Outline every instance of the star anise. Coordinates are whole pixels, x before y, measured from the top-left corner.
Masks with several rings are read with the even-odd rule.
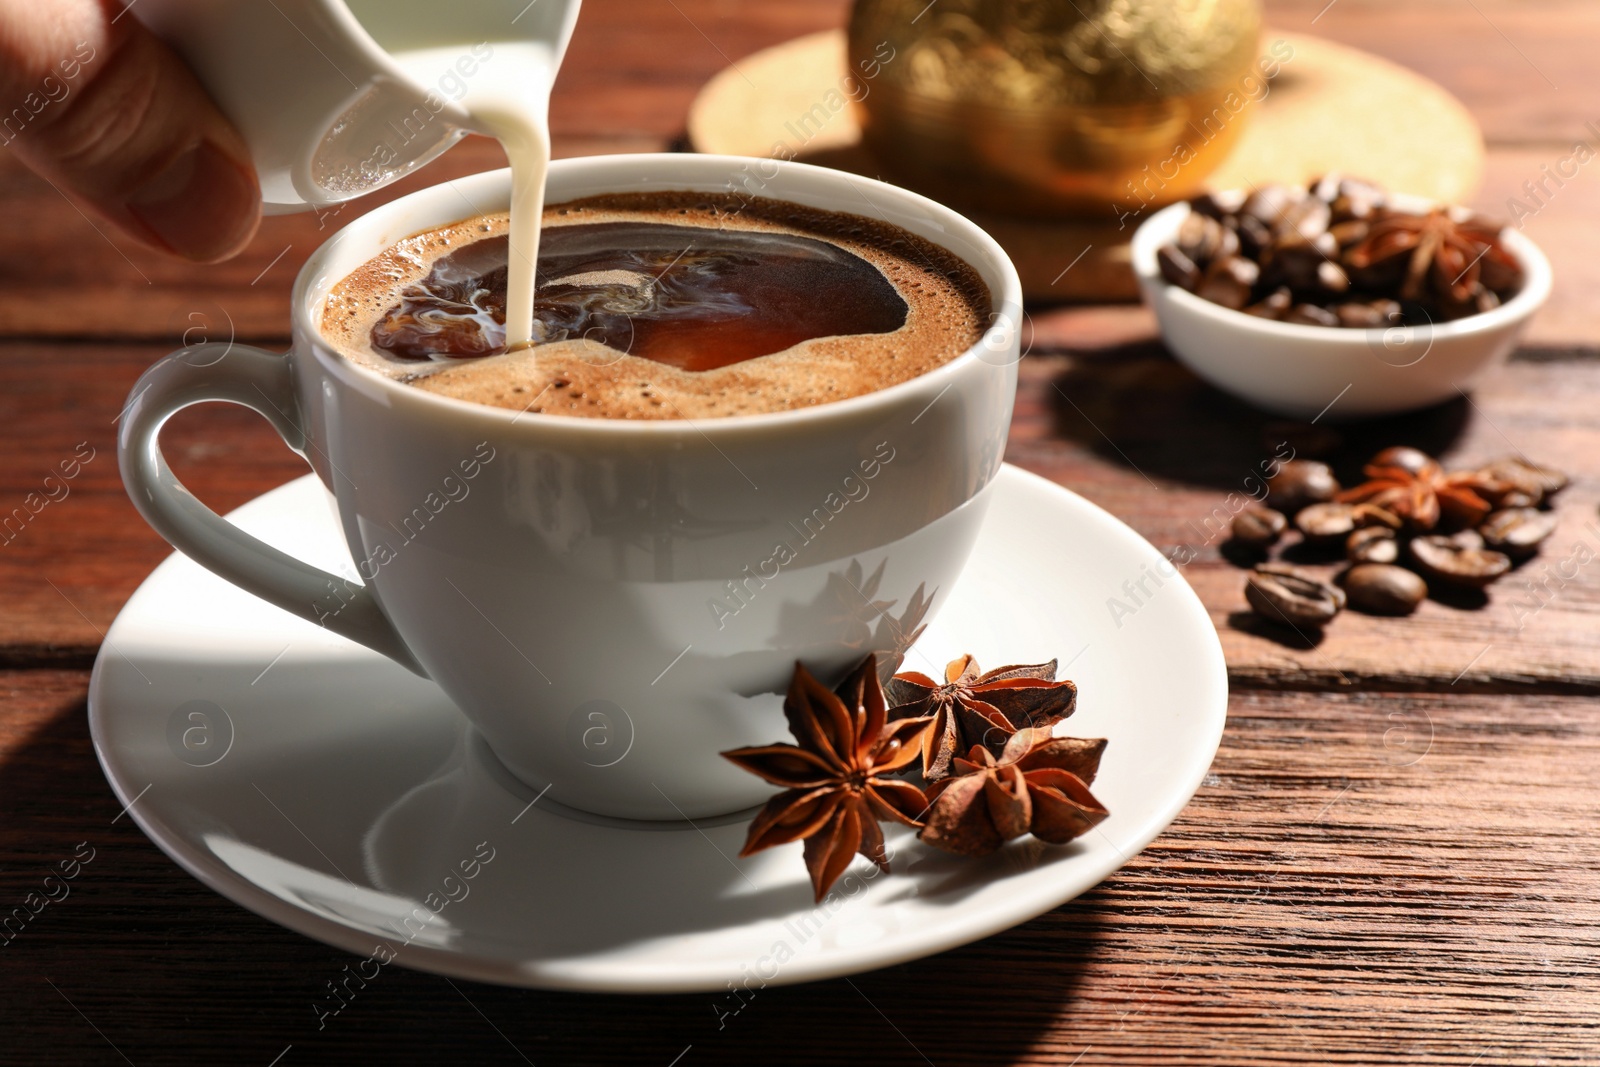
[[[818,903],[858,852],[886,872],[890,869],[878,820],[888,819],[919,828],[927,800],[913,784],[890,777],[915,761],[928,720],[908,718],[890,723],[874,655],[869,655],[834,693],[797,663],[783,709],[798,746],[782,743],[723,752],[736,765],[788,790],[772,798],[752,822],[740,856],[803,839],[805,859]]]
[[[998,758],[982,746],[973,746],[967,758],[953,760],[954,774],[928,788],[930,806],[920,839],[949,852],[978,856],[995,852],[1003,842],[1031,831],[1038,839],[1059,844],[1077,838],[1109,815],[1089,790],[1106,745],[1105,739],[1051,738],[1049,728],[1020,730],[1010,738]]]
[[[1403,300],[1421,301],[1433,296],[1463,312],[1478,310],[1473,301],[1487,289],[1505,295],[1521,285],[1521,269],[1515,258],[1499,244],[1500,226],[1477,216],[1440,208],[1421,214],[1390,210],[1371,223],[1365,237],[1346,251],[1343,260],[1350,269],[1366,271],[1403,266],[1399,294]]]
[[[1444,517],[1454,526],[1476,526],[1492,509],[1492,501],[1503,489],[1492,476],[1482,471],[1446,473],[1437,461],[1416,449],[1402,446],[1385,449],[1374,456],[1364,469],[1368,481],[1335,495],[1338,502],[1375,505],[1405,520],[1412,530],[1432,531]]]
[[[1074,712],[1077,690],[1072,681],[1055,681],[1057,661],[1031,665],[1013,665],[982,673],[972,655],[965,655],[947,664],[944,685],[916,671],[897,674],[888,685],[891,719],[932,717],[932,725],[922,738],[923,776],[930,782],[949,776],[952,759],[974,745],[981,745],[998,754],[1016,730],[1055,724]]]

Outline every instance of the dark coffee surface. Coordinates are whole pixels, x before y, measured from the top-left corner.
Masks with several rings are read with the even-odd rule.
[[[912,379],[956,358],[980,340],[990,315],[990,294],[976,271],[949,250],[880,219],[731,194],[667,191],[609,194],[550,205],[545,212],[538,274],[536,343],[506,352],[503,328],[508,220],[505,213],[468,218],[402,239],[331,287],[318,321],[323,338],[349,360],[428,392],[529,414],[641,420],[714,418],[789,410],[858,396]]]
[[[878,267],[832,243],[801,235],[631,221],[586,223],[549,228],[542,238],[537,275],[535,343],[584,338],[627,354],[698,373],[786,350],[804,341],[827,336],[890,333],[905,325],[908,307]],[[426,277],[402,290],[399,303],[372,327],[372,345],[399,360],[473,359],[503,353],[508,238],[499,236],[479,240],[438,259]]]

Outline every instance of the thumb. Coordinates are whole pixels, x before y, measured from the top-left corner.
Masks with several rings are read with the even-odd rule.
[[[246,145],[179,57],[113,0],[0,0],[0,142],[9,145],[25,163],[71,198],[141,242],[192,260],[211,263],[237,253],[253,235],[260,218],[260,191]]]

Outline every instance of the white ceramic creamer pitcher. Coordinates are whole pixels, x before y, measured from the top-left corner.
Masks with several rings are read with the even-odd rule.
[[[268,214],[291,212],[351,199],[381,187],[435,158],[467,132],[484,132],[461,104],[477,78],[506,76],[509,69],[527,72],[531,84],[552,81],[577,18],[578,0],[234,0],[140,0],[129,9],[184,57],[249,144]]]

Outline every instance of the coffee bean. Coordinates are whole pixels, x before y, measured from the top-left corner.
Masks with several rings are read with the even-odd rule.
[[[1331,205],[1332,216],[1336,223],[1355,220],[1370,221],[1377,218],[1383,202],[1384,194],[1378,187],[1367,183],[1357,182],[1347,184],[1346,188]]]
[[[1248,579],[1245,590],[1246,598],[1253,610],[1264,618],[1295,627],[1318,628],[1334,618],[1345,605],[1346,597],[1344,591],[1295,568],[1281,564],[1263,564],[1258,566]]]
[[[1340,261],[1355,289],[1376,294],[1398,294],[1406,276],[1405,269],[1407,257],[1399,256],[1373,261],[1358,259],[1356,254],[1361,245],[1357,245],[1341,251]]]
[[[1219,246],[1212,257],[1212,261],[1239,255],[1241,246],[1238,235],[1236,231],[1224,225],[1221,231]]]
[[[1301,303],[1295,305],[1284,317],[1283,321],[1298,324],[1328,327],[1336,327],[1340,325],[1337,315],[1329,310],[1313,304]]]
[[[1280,239],[1291,240],[1297,238],[1307,241],[1313,241],[1327,233],[1332,217],[1329,203],[1309,195],[1285,207],[1278,217],[1274,226],[1275,232]]]
[[[1237,234],[1241,254],[1251,257],[1258,257],[1267,249],[1271,247],[1273,242],[1273,233],[1269,223],[1248,215],[1240,215],[1233,218],[1233,231]]]
[[[1157,251],[1158,266],[1163,277],[1170,283],[1193,293],[1199,286],[1201,277],[1200,269],[1184,252],[1174,246],[1161,246]]]
[[[1270,228],[1276,228],[1280,221],[1291,208],[1308,198],[1308,194],[1297,188],[1283,185],[1270,184],[1256,187],[1245,200],[1238,213],[1241,220],[1248,218],[1264,224]]]
[[[1492,512],[1477,529],[1488,547],[1517,559],[1529,557],[1536,553],[1543,542],[1554,532],[1558,520],[1554,513],[1527,507],[1512,507]]]
[[[1309,540],[1326,543],[1346,539],[1352,531],[1368,527],[1379,526],[1394,530],[1400,529],[1404,522],[1390,512],[1373,504],[1351,504],[1339,502],[1327,502],[1308,506],[1296,514],[1295,524]]]
[[[1198,266],[1202,268],[1218,255],[1224,242],[1225,228],[1216,220],[1192,210],[1180,225],[1175,246]]]
[[[1416,574],[1402,567],[1378,562],[1365,562],[1352,567],[1342,576],[1350,607],[1370,614],[1387,615],[1404,615],[1412,613],[1427,595],[1427,583]]]
[[[1390,564],[1398,561],[1399,545],[1394,531],[1384,526],[1371,526],[1352,530],[1346,540],[1346,555],[1349,560],[1360,563]]]
[[[1479,473],[1494,481],[1506,485],[1505,493],[1496,502],[1499,507],[1535,506],[1558,493],[1569,484],[1569,477],[1561,471],[1531,463],[1518,457],[1507,457],[1495,461],[1480,469]],[[1525,504],[1513,502],[1509,494],[1516,494],[1516,501],[1529,501]]]
[[[1374,467],[1391,467],[1400,469],[1414,475],[1437,471],[1438,463],[1432,457],[1418,449],[1407,446],[1393,446],[1382,450],[1373,456],[1368,465]]]
[[[1351,301],[1336,305],[1333,309],[1342,326],[1349,328],[1383,328],[1400,324],[1402,311],[1397,301],[1379,299],[1367,301]]]
[[[1334,224],[1328,231],[1334,238],[1338,246],[1342,250],[1358,243],[1366,237],[1370,229],[1370,223],[1356,218]]]
[[[1235,515],[1232,521],[1231,532],[1233,540],[1248,547],[1263,548],[1277,541],[1288,527],[1287,519],[1282,513],[1270,508],[1259,506],[1248,506]]]
[[[1511,558],[1502,552],[1482,548],[1482,539],[1470,531],[1463,531],[1471,538],[1460,534],[1448,537],[1438,535],[1416,538],[1410,543],[1410,555],[1428,578],[1450,585],[1472,588],[1486,587],[1510,570]]]
[[[1281,319],[1293,304],[1291,291],[1286,287],[1280,287],[1265,298],[1244,308],[1244,312],[1253,316],[1271,319]]]
[[[1318,265],[1316,274],[1317,286],[1321,293],[1330,296],[1336,296],[1345,292],[1349,289],[1350,283],[1346,272],[1335,262],[1328,260]]]
[[[1384,193],[1381,187],[1367,181],[1330,174],[1313,181],[1310,186],[1312,194],[1329,203],[1335,222],[1355,219],[1369,219],[1374,217],[1384,200]]]
[[[1296,513],[1295,524],[1308,540],[1325,543],[1346,539],[1360,525],[1357,505],[1335,502],[1324,502],[1306,506]]]
[[[1284,463],[1276,474],[1268,480],[1269,500],[1273,507],[1287,514],[1294,514],[1306,506],[1331,500],[1340,491],[1340,485],[1329,466],[1319,461],[1295,459]]]
[[[1241,190],[1223,190],[1204,194],[1190,201],[1191,209],[1216,220],[1235,215],[1243,205],[1248,194]]]
[[[1342,326],[1347,328],[1366,329],[1384,327],[1386,323],[1375,307],[1365,302],[1353,301],[1336,305],[1333,309]]]
[[[1207,269],[1196,291],[1201,298],[1234,310],[1240,310],[1250,303],[1252,290],[1259,278],[1260,270],[1255,262],[1241,256],[1233,256],[1217,260]]]
[[[1305,239],[1295,236],[1284,238],[1261,254],[1263,273],[1269,284],[1282,284],[1299,292],[1319,288],[1319,270],[1329,263],[1329,258],[1338,254],[1337,243],[1331,235],[1324,234],[1318,239]]]
[[[1308,185],[1310,194],[1330,204],[1339,197],[1339,188],[1343,177],[1337,172],[1331,172],[1313,179]]]

